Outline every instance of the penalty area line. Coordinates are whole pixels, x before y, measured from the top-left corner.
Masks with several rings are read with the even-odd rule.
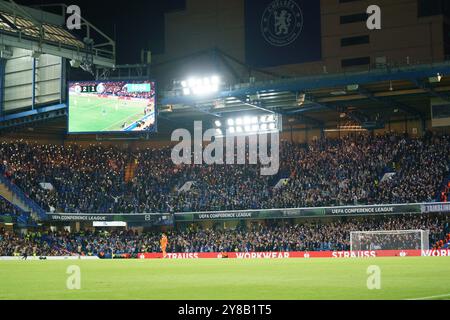
[[[442,295],[438,295],[425,297],[418,298],[408,299],[405,299],[411,301],[418,300],[431,300],[440,298],[444,298],[449,297],[450,299],[450,294],[446,294]]]

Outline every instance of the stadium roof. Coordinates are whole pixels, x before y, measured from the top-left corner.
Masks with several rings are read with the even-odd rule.
[[[190,118],[197,118],[201,115],[213,119],[227,116],[232,113],[268,110],[276,112],[288,117],[294,122],[320,127],[336,121],[344,114],[359,124],[365,124],[368,128],[379,120],[390,118],[401,118],[408,117],[425,121],[430,119],[430,98],[437,97],[450,101],[450,79],[444,76],[450,74],[450,63],[446,62],[432,65],[422,65],[375,69],[370,71],[339,74],[325,74],[313,76],[274,80],[259,83],[238,85],[217,95],[203,98],[192,96],[185,96],[175,92],[166,92],[160,101],[162,106],[163,116],[172,121],[186,120]],[[438,74],[442,76],[439,81],[430,81],[430,78],[436,78]]]
[[[87,56],[91,57],[92,63],[94,65],[111,68],[115,67],[115,42],[96,27],[81,17],[81,30],[78,30],[83,41],[79,39],[76,35],[66,30],[65,21],[64,17],[62,16],[31,8],[18,5],[13,1],[4,1],[0,0],[0,40],[2,45],[24,49],[52,55],[83,62]],[[53,5],[62,8],[65,13],[68,7],[63,4]]]
[[[355,122],[368,129],[384,128],[387,121],[405,121],[405,119],[418,119],[423,123],[431,118],[430,107],[430,99],[436,97],[450,101],[450,76],[450,62],[431,65],[422,65],[340,74],[333,74],[275,80],[251,84],[238,85],[217,95],[203,98],[177,95],[172,92],[160,92],[158,127],[161,139],[169,137],[173,130],[179,128],[191,128],[195,120],[211,121],[236,115],[242,112],[249,113],[270,110],[284,115],[285,125],[300,127],[329,129],[335,128],[340,121],[347,120]],[[32,132],[40,132],[53,135],[64,136],[66,132],[66,105],[57,106],[8,116],[0,119],[0,129],[15,127],[25,127],[34,128]],[[438,73],[443,77],[437,82],[429,80],[436,77]]]
[[[30,37],[36,39],[40,39],[40,28],[29,19],[16,16],[0,10],[0,29],[1,31]],[[42,23],[43,31],[43,36],[45,40],[55,44],[70,46],[80,49],[85,49],[85,44],[63,28],[59,26]]]

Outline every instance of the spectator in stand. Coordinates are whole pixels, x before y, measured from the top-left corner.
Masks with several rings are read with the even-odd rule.
[[[449,202],[450,196],[450,180],[447,185],[446,185],[441,193],[441,202]]]
[[[450,137],[428,135],[420,139],[413,139],[403,135],[387,134],[382,136],[362,135],[337,139],[321,139],[309,144],[301,145],[283,142],[280,153],[280,174],[274,177],[260,176],[260,165],[177,165],[172,164],[170,148],[129,150],[93,145],[84,148],[74,145],[39,145],[20,141],[0,144],[0,171],[47,211],[55,207],[56,212],[77,213],[155,213],[199,211],[262,209],[400,203],[433,202],[439,199],[440,185],[450,173]],[[138,164],[131,180],[125,180],[125,173],[128,166],[136,160]],[[176,191],[187,182],[193,182],[192,189],[183,192]],[[273,188],[280,178],[288,178],[288,182],[279,188]],[[44,182],[50,184],[55,188],[49,191],[39,185]],[[382,179],[387,172],[394,174],[391,178]]]

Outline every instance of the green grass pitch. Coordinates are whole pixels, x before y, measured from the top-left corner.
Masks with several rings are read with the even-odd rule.
[[[69,121],[69,131],[73,133],[94,132],[108,132],[122,131],[122,126],[125,122],[128,126],[144,117],[144,111],[148,103],[148,100],[136,101],[128,101],[102,98],[91,96],[73,95],[70,100]]]
[[[412,299],[450,299],[450,257],[425,258],[387,258],[346,260],[318,259],[258,260],[137,260],[69,261],[0,261],[0,300],[19,299],[71,300],[88,299],[111,300],[122,299],[167,300],[194,300],[198,299],[215,300],[268,300],[353,299],[359,300]],[[381,270],[381,290],[368,290],[367,285],[367,268],[373,265],[379,266]],[[71,265],[79,266],[81,271],[81,290],[68,290],[66,284],[68,278],[67,269]]]

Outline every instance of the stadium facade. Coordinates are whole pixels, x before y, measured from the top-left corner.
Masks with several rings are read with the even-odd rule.
[[[313,16],[320,24],[312,26],[315,35],[301,48],[301,52],[311,50],[311,46],[318,44],[321,49],[316,56],[306,63],[302,63],[298,50],[295,54],[300,61],[296,63],[287,63],[263,68],[284,75],[317,75],[325,72],[334,73],[367,70],[377,65],[400,66],[444,62],[449,53],[448,22],[448,10],[442,1],[419,1],[415,0],[401,1],[378,1],[377,5],[382,9],[382,28],[374,32],[368,29],[366,23],[368,18],[367,9],[372,3],[364,0],[354,1],[322,0],[320,6],[300,8],[304,16],[303,33],[309,26],[307,16]],[[212,2],[205,0],[200,1],[186,0],[186,9],[166,14],[165,55],[155,57],[156,63],[168,61],[201,52],[215,47],[240,61],[252,66],[251,51],[257,37],[262,37],[261,27],[264,11],[272,1],[217,0]],[[187,70],[178,66],[172,69],[169,78],[174,79],[206,66],[211,68],[210,61],[204,57],[190,63]],[[179,37],[179,30],[183,30],[183,38]],[[298,40],[305,36],[300,32]],[[259,58],[257,52],[254,57]]]

